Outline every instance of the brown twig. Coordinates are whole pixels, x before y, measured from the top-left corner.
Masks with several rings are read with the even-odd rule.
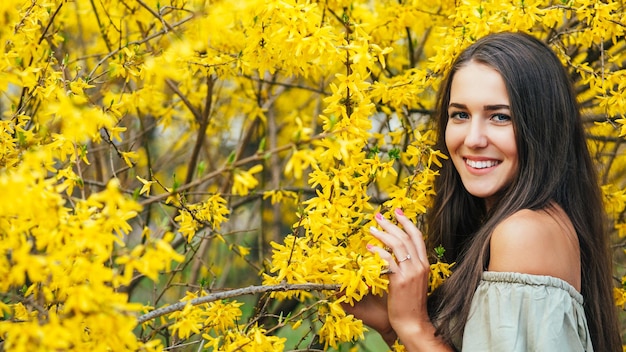
[[[183,309],[189,304],[193,306],[213,302],[218,300],[227,299],[240,296],[262,293],[273,292],[300,291],[335,291],[340,288],[340,284],[316,284],[312,283],[298,284],[285,284],[271,285],[252,286],[220,292],[212,293],[205,296],[198,297],[188,301],[179,302],[162,308],[156,309],[137,318],[137,325],[142,324],[148,321]]]
[[[118,54],[123,48],[121,47],[106,54],[103,58],[98,61],[92,70],[88,75],[88,80],[94,77],[96,70],[109,59],[114,56]],[[140,40],[138,40],[127,43],[124,47],[143,44],[153,39],[161,36],[167,34],[167,30],[164,29]],[[171,25],[173,27],[177,27],[193,19],[196,15],[191,15]]]
[[[177,189],[171,192],[158,195],[148,198],[141,202],[142,206],[152,203],[161,201],[176,193],[178,193],[195,187],[223,173],[233,167],[241,166],[254,161],[258,161],[264,159],[266,155],[283,151],[288,150],[300,144],[310,143],[311,141],[327,137],[327,133],[321,133],[305,141],[298,143],[290,143],[265,152],[259,152],[247,157],[221,167],[221,168],[207,174],[201,178],[195,180],[187,184],[179,186]]]

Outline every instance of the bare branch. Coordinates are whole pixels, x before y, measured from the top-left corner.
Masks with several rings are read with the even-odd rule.
[[[174,31],[174,29],[163,17],[144,2],[141,0],[136,0],[140,5],[148,11],[162,23],[165,28],[166,32],[169,31]]]
[[[88,75],[87,78],[90,79],[95,75],[95,71],[103,64],[112,57],[114,56],[122,50],[122,47],[108,53],[96,64],[92,70]],[[162,30],[144,38],[140,40],[129,42],[125,47],[136,45],[140,45],[148,42],[153,39],[161,36],[167,34],[167,29]],[[192,15],[185,18],[180,21],[173,24],[172,27],[177,27],[189,21],[195,17],[195,15]]]
[[[156,309],[137,318],[137,325],[142,324],[148,321],[183,309],[189,304],[194,306],[198,305],[245,295],[272,292],[301,291],[335,291],[342,287],[338,284],[320,284],[307,283],[303,284],[290,284],[270,285],[252,286],[220,292],[213,293],[187,301],[179,302],[162,308]]]
[[[300,144],[305,144],[317,139],[321,139],[327,137],[328,133],[321,133],[307,140],[297,143],[292,143],[280,146],[272,150],[269,150],[265,152],[260,152],[226,165],[206,175],[187,184],[181,186],[169,193],[160,194],[149,198],[141,202],[142,206],[152,203],[161,201],[167,198],[171,195],[177,193],[193,188],[211,179],[220,175],[230,168],[247,164],[248,163],[261,160],[272,153],[276,153],[290,149]]]

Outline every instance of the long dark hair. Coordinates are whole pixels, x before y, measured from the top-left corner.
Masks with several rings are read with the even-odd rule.
[[[470,62],[482,63],[495,69],[502,75],[508,93],[519,158],[519,172],[494,206],[487,210],[483,199],[472,196],[464,189],[457,171],[449,160],[442,167],[436,185],[437,195],[428,219],[429,245],[444,245],[448,260],[457,261],[456,271],[433,296],[434,307],[432,317],[438,328],[438,334],[448,341],[461,334],[467,320],[473,294],[489,261],[490,238],[495,226],[510,215],[522,209],[547,210],[555,203],[563,209],[572,221],[580,243],[582,274],[581,292],[585,300],[584,306],[593,345],[596,351],[622,351],[616,310],[613,304],[611,258],[601,195],[595,169],[587,147],[585,135],[575,94],[566,71],[558,58],[546,44],[528,34],[518,33],[499,33],[483,37],[460,54],[441,86],[438,102],[438,149],[448,154],[444,138],[448,117],[451,83],[456,72]]]

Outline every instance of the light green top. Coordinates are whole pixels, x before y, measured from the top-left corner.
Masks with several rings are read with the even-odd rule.
[[[563,280],[554,277],[505,272],[484,272],[471,304],[469,316],[464,330],[462,346],[456,346],[464,352],[538,352],[542,351],[556,352],[593,351],[583,306],[583,296],[572,286]]]

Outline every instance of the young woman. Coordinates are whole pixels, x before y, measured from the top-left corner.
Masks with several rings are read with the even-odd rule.
[[[429,268],[428,251],[420,231],[398,209],[394,211],[399,227],[377,213],[376,218],[381,229],[371,228],[372,234],[387,246],[388,250],[377,247],[368,248],[390,264],[388,297],[370,296],[347,310],[378,331],[390,345],[398,338],[409,351],[622,351],[620,336],[612,294],[611,258],[605,226],[602,201],[594,167],[588,151],[575,95],[565,69],[549,47],[529,35],[517,33],[499,33],[482,38],[468,48],[457,58],[439,93],[438,148],[451,157],[441,169],[436,184],[437,194],[427,227],[429,246],[443,245],[450,260],[457,262],[453,275],[429,297],[427,291]]]

